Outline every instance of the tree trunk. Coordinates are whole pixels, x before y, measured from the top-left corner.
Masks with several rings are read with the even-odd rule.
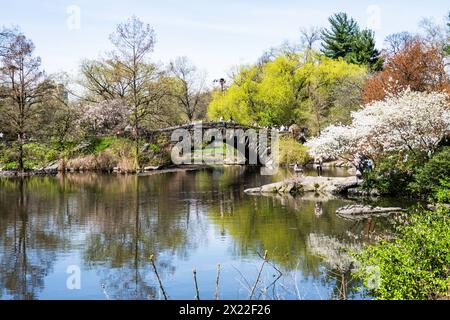
[[[20,132],[18,136],[19,148],[19,152],[18,165],[18,169],[20,173],[24,173],[24,162],[23,157],[24,159],[23,142],[23,134],[21,133]]]
[[[135,168],[136,172],[139,172],[140,170],[139,157],[139,135],[139,128],[137,118],[135,118],[135,124],[134,122],[135,132]]]

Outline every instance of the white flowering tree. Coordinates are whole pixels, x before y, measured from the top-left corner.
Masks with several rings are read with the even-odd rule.
[[[118,98],[114,100],[110,100],[84,106],[82,116],[79,123],[84,127],[89,129],[93,134],[106,133],[110,133],[116,130],[125,128],[130,115],[130,111],[126,104]]]
[[[449,96],[444,93],[426,93],[407,90],[397,96],[391,96],[381,101],[373,102],[360,110],[352,113],[352,124],[347,126],[339,125],[333,125],[326,128],[322,134],[309,140],[306,145],[310,148],[310,153],[315,156],[342,158],[351,161],[357,153],[375,159],[388,152],[397,151],[409,151],[413,153],[420,151],[433,153],[442,139],[450,134],[450,115]]]

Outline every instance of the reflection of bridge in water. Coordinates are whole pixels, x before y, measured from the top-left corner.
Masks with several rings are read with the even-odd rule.
[[[220,141],[236,149],[233,154],[238,150],[238,163],[242,164],[259,165],[267,165],[273,163],[273,148],[278,148],[278,139],[280,135],[288,134],[290,132],[280,132],[273,128],[266,128],[244,125],[231,122],[220,121],[218,122],[201,122],[159,129],[141,131],[141,137],[149,143],[158,143],[163,136],[169,143],[171,148],[181,144],[187,145],[190,151],[196,148],[202,148],[207,145]]]

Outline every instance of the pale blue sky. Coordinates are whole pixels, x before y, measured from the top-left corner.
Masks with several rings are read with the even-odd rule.
[[[82,58],[95,58],[111,48],[108,38],[115,25],[134,14],[153,26],[157,34],[157,42],[153,56],[154,61],[165,63],[178,56],[185,55],[206,71],[209,79],[225,76],[230,68],[238,64],[254,62],[267,48],[280,45],[284,40],[297,41],[299,37],[299,28],[314,25],[327,27],[327,19],[332,13],[344,11],[354,17],[362,27],[370,26],[375,28],[378,46],[382,45],[383,38],[389,34],[406,30],[417,31],[417,26],[422,17],[432,17],[441,21],[450,8],[449,2],[439,0],[397,0],[362,1],[340,0],[298,1],[282,0],[184,0],[163,0],[157,1],[119,0],[45,0],[37,1],[27,0],[13,1],[0,0],[0,25],[17,25],[35,42],[37,54],[41,56],[44,67],[48,73],[63,71],[75,72]],[[80,28],[73,30],[67,26],[70,17],[66,10],[72,5],[78,6],[80,10]]]

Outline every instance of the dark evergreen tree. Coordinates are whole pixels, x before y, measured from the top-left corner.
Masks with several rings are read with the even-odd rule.
[[[352,49],[345,58],[346,62],[362,65],[367,65],[371,70],[376,71],[380,71],[382,68],[382,60],[380,56],[380,52],[376,49],[375,44],[374,32],[370,30],[363,30],[354,35],[352,43]]]
[[[450,55],[450,49],[449,36],[447,36],[447,42],[444,46],[444,52],[448,55]],[[447,24],[448,29],[447,31],[447,35],[449,35],[450,33],[450,12],[448,13]]]
[[[330,30],[326,29],[322,30],[322,51],[324,55],[328,57],[333,59],[337,59],[340,57],[345,58],[352,50],[354,38],[354,35],[358,33],[359,29],[356,21],[348,17],[346,13],[341,12],[334,15],[329,18],[331,26]]]
[[[342,58],[348,62],[360,65],[366,65],[372,70],[380,70],[382,66],[382,62],[379,51],[376,49],[374,35],[373,31],[369,30],[364,30],[360,31],[359,27],[356,21],[345,13],[338,13],[328,18],[331,25],[330,29],[325,29],[322,33],[322,51],[327,57],[335,59]]]

